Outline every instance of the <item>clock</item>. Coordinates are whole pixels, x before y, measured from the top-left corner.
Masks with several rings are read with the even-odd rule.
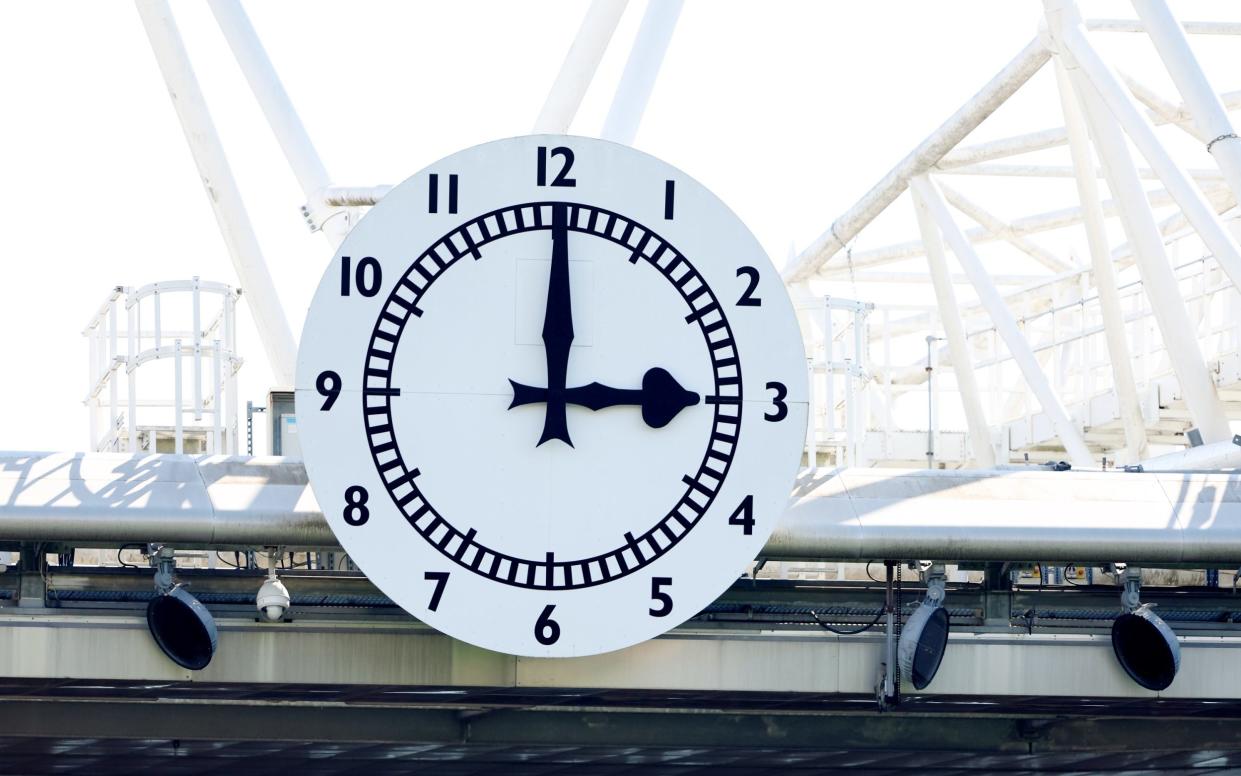
[[[801,336],[781,278],[754,237],[722,202],[684,172],[630,147],[594,139],[557,135],[520,137],[483,144],[449,156],[393,188],[350,233],[329,265],[308,312],[297,361],[296,410],[305,463],[315,496],[343,548],[372,581],[405,610],[446,634],[487,649],[526,656],[577,656],[609,651],[652,638],[701,611],[732,583],[761,549],[786,505],[806,435],[807,379]]]

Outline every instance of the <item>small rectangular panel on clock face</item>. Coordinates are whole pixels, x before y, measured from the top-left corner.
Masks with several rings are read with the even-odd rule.
[[[515,301],[514,335],[516,344],[543,346],[542,331],[546,308],[551,259],[519,259],[515,262],[516,276],[514,285]],[[574,334],[573,347],[591,347],[594,343],[594,282],[593,261],[570,259],[569,270]]]

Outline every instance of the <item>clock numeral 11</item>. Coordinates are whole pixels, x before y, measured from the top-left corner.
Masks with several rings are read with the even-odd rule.
[[[433,214],[438,212],[439,202],[439,174],[429,174],[428,212]],[[458,213],[458,174],[449,174],[448,179],[448,214],[454,214]]]

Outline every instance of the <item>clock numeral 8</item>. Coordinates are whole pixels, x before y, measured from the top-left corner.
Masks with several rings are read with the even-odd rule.
[[[366,505],[369,497],[368,491],[364,487],[355,485],[346,489],[345,494],[346,505],[343,511],[343,518],[350,526],[362,526],[369,520],[369,510]]]
[[[558,641],[561,633],[560,625],[550,617],[556,606],[550,604],[545,607],[535,623],[534,634],[537,641],[541,644],[547,646],[554,644]]]

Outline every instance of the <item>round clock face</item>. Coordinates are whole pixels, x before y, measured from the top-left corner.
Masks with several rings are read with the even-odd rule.
[[[806,433],[807,379],[800,334],[780,277],[753,236],[715,196],[679,170],[627,146],[560,135],[523,137],[488,143],[450,156],[395,187],[348,235],[319,285],[302,336],[296,387],[297,415],[305,461],[315,496],[344,549],[377,586],[413,615],[453,637],[496,651],[531,656],[575,656],[610,651],[654,637],[702,610],[730,585],[760,551],[786,504]]]

